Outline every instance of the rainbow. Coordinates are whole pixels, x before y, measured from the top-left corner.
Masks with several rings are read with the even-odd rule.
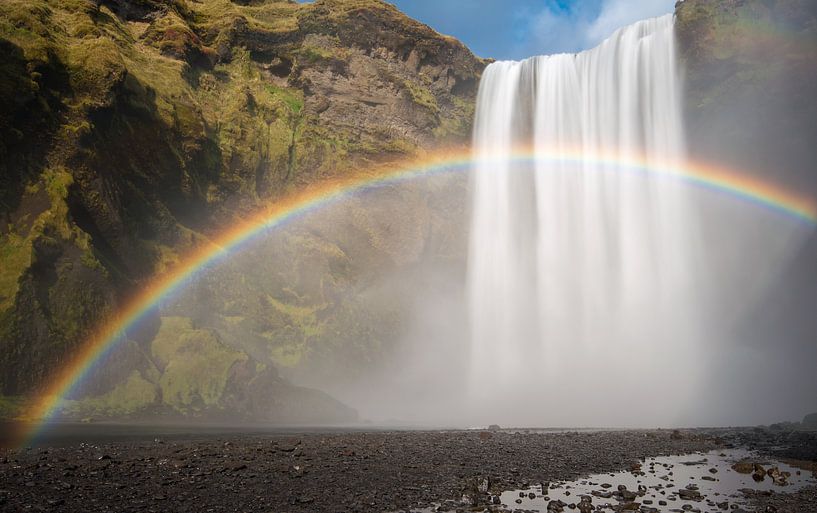
[[[190,282],[195,276],[271,229],[279,227],[289,221],[365,190],[439,174],[466,171],[474,165],[475,159],[470,151],[461,150],[456,152],[435,153],[408,163],[373,169],[342,178],[330,179],[284,198],[221,233],[209,243],[201,245],[182,258],[173,268],[151,280],[116,313],[100,326],[53,378],[43,394],[34,399],[23,418],[32,422],[33,426],[23,438],[29,442],[59,409],[64,397],[70,394],[104,356],[126,338],[126,332],[159,307],[163,301]],[[530,149],[520,149],[510,153],[511,160],[520,163],[543,161],[571,162],[589,164],[585,169],[617,169],[629,172],[670,178],[757,204],[805,223],[812,227],[817,223],[817,206],[812,199],[728,169],[701,163],[687,162],[682,166],[662,166],[651,164],[644,158],[627,159],[611,155],[588,156],[578,152],[535,152]]]

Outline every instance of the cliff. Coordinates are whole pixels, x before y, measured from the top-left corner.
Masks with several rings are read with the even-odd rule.
[[[408,18],[381,0],[322,0],[309,4],[270,0],[265,2],[158,0],[10,0],[0,4],[0,46],[5,56],[0,66],[0,346],[0,394],[15,397],[36,393],[92,329],[113,312],[150,276],[171,266],[179,256],[251,211],[307,184],[386,160],[398,160],[441,145],[459,144],[468,139],[478,78],[484,64],[460,43]],[[155,318],[150,336],[136,337],[117,352],[79,394],[96,396],[99,409],[116,402],[179,412],[234,409],[227,391],[267,380],[267,391],[286,386],[270,361],[259,361],[206,327],[195,326],[182,318]],[[159,333],[173,333],[212,357],[196,364],[179,363],[186,351],[162,349]],[[219,379],[209,382],[199,374],[210,365],[217,365]],[[259,418],[277,417],[264,411]]]
[[[817,103],[813,100],[817,85],[817,3],[800,0],[684,0],[676,9],[676,27],[682,60],[686,70],[687,135],[691,154],[706,161],[719,162],[817,198],[817,176],[812,170],[817,158],[817,123]]]

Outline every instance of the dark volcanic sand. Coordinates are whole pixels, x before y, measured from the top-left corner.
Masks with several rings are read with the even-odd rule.
[[[687,431],[675,436],[669,431],[628,431],[577,433],[529,433],[464,431],[392,432],[246,436],[233,435],[226,438],[141,442],[123,442],[2,452],[0,459],[0,511],[57,511],[256,512],[290,512],[393,511],[460,497],[478,479],[490,476],[492,491],[520,488],[528,484],[626,468],[643,457],[709,450],[734,441],[724,440],[725,432]],[[790,511],[815,511],[807,508]]]

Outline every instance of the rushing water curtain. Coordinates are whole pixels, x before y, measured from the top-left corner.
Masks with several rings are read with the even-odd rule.
[[[688,334],[691,259],[687,237],[689,215],[684,189],[668,177],[644,169],[674,169],[683,156],[684,142],[672,15],[640,22],[621,30],[595,49],[581,53],[536,57],[520,62],[496,62],[486,68],[480,85],[474,135],[475,168],[472,179],[472,212],[468,281],[473,382],[485,384],[479,394],[502,393],[502,382],[517,382],[519,374],[548,373],[548,365],[566,365],[583,351],[601,351],[617,344],[646,350],[670,336]]]

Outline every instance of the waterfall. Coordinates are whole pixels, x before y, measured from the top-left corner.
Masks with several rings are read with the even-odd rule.
[[[520,62],[494,62],[486,68],[479,89],[474,134],[474,167],[471,186],[471,227],[468,270],[468,295],[471,333],[470,360],[473,397],[479,407],[498,408],[514,394],[570,384],[590,404],[590,397],[608,395],[619,389],[581,391],[582,376],[610,373],[611,382],[637,384],[626,365],[635,354],[658,374],[674,361],[676,348],[695,336],[695,261],[686,186],[674,175],[684,156],[680,79],[676,61],[672,15],[667,15],[621,29],[595,49],[580,53],[536,57]],[[636,371],[643,378],[650,374],[650,369]]]

